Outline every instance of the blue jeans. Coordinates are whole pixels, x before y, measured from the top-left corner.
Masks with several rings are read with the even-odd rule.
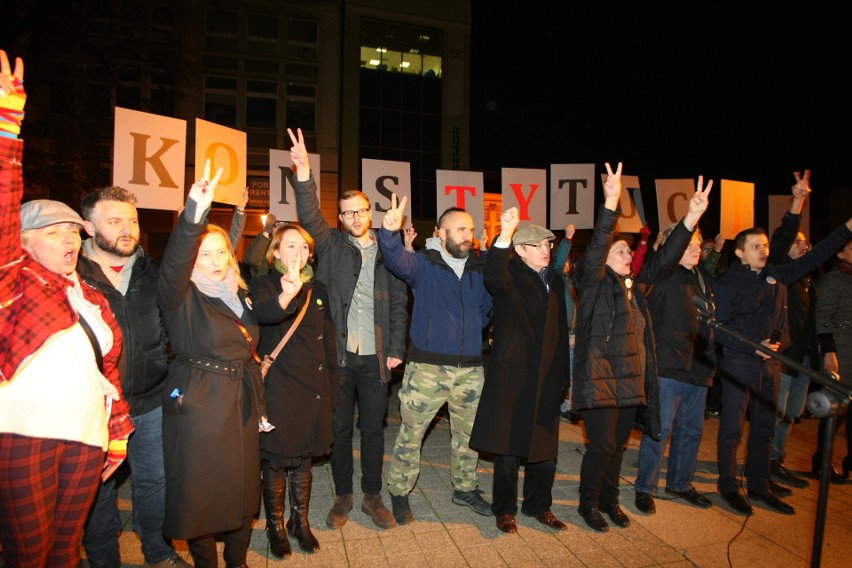
[[[772,459],[783,459],[786,454],[785,446],[795,419],[799,417],[805,408],[810,380],[805,374],[798,374],[794,376],[781,373],[775,428],[771,455]],[[802,363],[805,367],[809,367],[809,359],[806,355]]]
[[[666,479],[666,484],[669,489],[679,492],[687,491],[691,488],[704,424],[704,412],[708,388],[660,376],[660,404],[661,440],[657,441],[646,435],[642,436],[639,457],[639,465],[635,488],[637,492],[656,494],[660,475],[660,466],[666,444],[671,436]]]
[[[163,535],[163,525],[165,513],[165,480],[162,438],[162,407],[158,408],[147,413],[132,417],[135,429],[128,442],[128,458],[131,470],[133,529],[140,538],[143,555],[148,563],[156,563],[170,558],[176,552]],[[114,476],[101,485],[89,518],[83,544],[92,566],[118,567],[121,563],[118,554],[118,533],[121,529]]]

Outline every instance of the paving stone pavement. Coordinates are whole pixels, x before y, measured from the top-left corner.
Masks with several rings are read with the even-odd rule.
[[[410,500],[416,522],[389,530],[378,529],[360,509],[359,467],[356,460],[354,507],[348,523],[340,530],[327,529],[324,519],[333,501],[333,485],[328,461],[316,465],[309,518],[322,549],[314,555],[303,554],[293,542],[294,556],[279,561],[268,552],[263,512],[255,522],[248,560],[249,567],[456,567],[643,567],[647,566],[706,567],[811,566],[819,483],[814,478],[806,489],[793,489],[793,495],[785,499],[798,510],[795,516],[783,516],[756,505],[754,515],[747,519],[729,512],[716,491],[716,441],[718,418],[706,419],[694,486],[715,503],[711,510],[698,509],[664,494],[665,462],[656,515],[644,516],[635,509],[633,483],[636,475],[640,435],[634,431],[623,463],[621,503],[632,522],[628,529],[612,527],[608,533],[597,533],[587,528],[577,513],[580,463],[584,449],[582,424],[561,423],[557,476],[553,492],[553,512],[570,526],[560,533],[518,514],[518,534],[506,535],[496,529],[493,517],[479,516],[470,509],[453,504],[449,472],[450,441],[447,415],[439,415],[424,441],[420,477]],[[847,567],[852,550],[852,483],[830,486],[821,561],[823,567]],[[787,466],[796,471],[808,471],[816,438],[817,420],[804,418],[793,429],[788,445]],[[120,486],[120,506],[124,529],[120,537],[123,566],[138,567],[143,565],[139,542],[131,527],[130,480]],[[386,433],[386,465],[399,427],[397,384],[392,385]],[[478,471],[481,490],[490,502],[493,464],[481,458]],[[836,438],[834,449],[835,463],[842,459],[846,439],[841,431]],[[177,550],[188,560],[186,542],[176,542]],[[744,462],[745,448],[741,444],[740,463]],[[391,501],[385,491],[384,502],[389,506]]]

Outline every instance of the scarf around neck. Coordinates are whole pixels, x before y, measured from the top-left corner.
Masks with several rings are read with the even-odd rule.
[[[307,283],[311,281],[314,275],[313,270],[310,264],[306,264],[300,272],[300,278],[303,283]],[[280,259],[275,259],[274,268],[282,275],[287,273],[288,271],[285,265],[281,261]]]
[[[243,305],[238,295],[239,286],[237,276],[230,266],[224,279],[220,281],[215,281],[199,272],[194,267],[191,276],[191,281],[196,284],[200,292],[209,297],[217,298],[223,301],[238,317],[242,316],[244,309]]]

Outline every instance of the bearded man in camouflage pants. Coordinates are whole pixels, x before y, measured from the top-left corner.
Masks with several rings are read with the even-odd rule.
[[[464,209],[452,208],[442,214],[438,222],[438,236],[428,239],[425,251],[416,253],[405,250],[400,234],[406,198],[398,206],[394,194],[392,205],[383,218],[383,227],[379,233],[379,244],[385,264],[389,271],[407,283],[414,292],[408,358],[400,394],[401,423],[388,475],[388,482],[394,517],[400,526],[414,521],[408,498],[419,474],[422,439],[431,421],[444,403],[448,404],[451,428],[451,479],[454,487],[453,502],[470,508],[479,514],[492,516],[491,505],[483,499],[477,488],[476,468],[479,455],[469,447],[470,435],[484,381],[482,350],[482,331],[490,320],[492,300],[484,284],[483,269],[484,263],[476,254],[472,254],[474,226],[471,216]]]

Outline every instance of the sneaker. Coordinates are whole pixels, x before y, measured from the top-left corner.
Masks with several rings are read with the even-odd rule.
[[[326,523],[327,527],[331,529],[337,529],[342,527],[348,522],[348,513],[353,509],[352,498],[352,494],[348,494],[344,495],[336,495],[334,503],[327,516]]]
[[[477,513],[486,516],[493,516],[493,512],[491,509],[491,504],[484,500],[481,495],[481,491],[477,489],[476,490],[466,491],[454,491],[452,499],[453,503],[460,505],[469,507]]]
[[[174,553],[172,556],[165,560],[159,562],[153,563],[144,562],[143,567],[146,568],[170,568],[174,567],[183,568],[192,568],[192,565],[186,562],[178,553]]]
[[[393,511],[393,515],[398,525],[407,525],[415,520],[410,508],[408,495],[400,496],[391,495],[391,502]]]
[[[374,524],[383,529],[395,528],[397,524],[392,514],[384,505],[380,494],[365,494],[363,499],[361,511],[370,516]]]

